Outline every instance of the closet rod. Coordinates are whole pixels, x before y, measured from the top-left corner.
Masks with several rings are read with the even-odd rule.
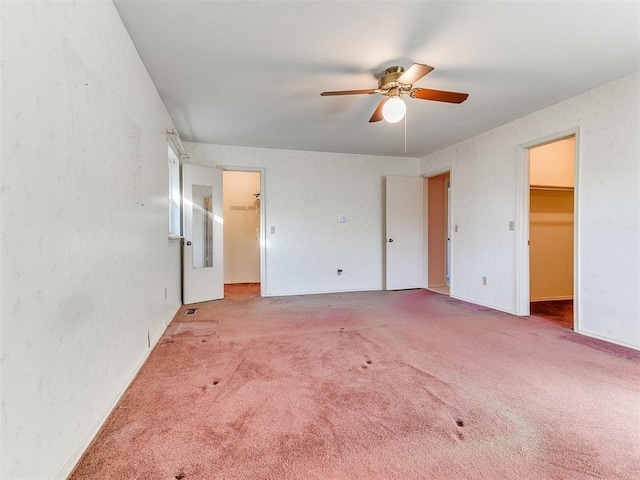
[[[530,189],[533,190],[538,190],[557,191],[574,191],[574,187],[552,186],[534,185],[530,185]]]

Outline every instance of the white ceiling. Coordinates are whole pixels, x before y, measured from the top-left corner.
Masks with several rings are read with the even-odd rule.
[[[184,140],[227,145],[382,155],[404,155],[404,123],[367,122],[381,99],[379,95],[320,97],[320,91],[377,88],[376,76],[388,66],[427,63],[436,69],[417,82],[415,86],[470,93],[467,101],[459,105],[407,98],[407,156],[420,157],[640,69],[640,2],[636,1],[396,1],[265,1],[115,0],[116,7]]]

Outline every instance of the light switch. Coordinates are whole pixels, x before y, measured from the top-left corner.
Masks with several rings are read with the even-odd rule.
[[[271,226],[270,228],[270,232],[271,234],[275,234],[275,226]]]
[[[515,227],[515,225],[514,221],[509,221],[509,231],[514,231]]]
[[[345,223],[346,221],[346,217],[342,216],[338,216],[337,218],[337,222],[340,223]]]
[[[455,225],[454,230],[457,234],[458,231],[458,225]]]

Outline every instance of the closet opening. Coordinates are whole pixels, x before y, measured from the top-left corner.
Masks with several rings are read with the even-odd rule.
[[[543,318],[566,328],[574,329],[574,282],[575,220],[575,135],[528,149],[529,167],[529,287],[530,315]]]
[[[224,170],[222,180],[224,219],[224,298],[245,298],[261,296],[261,240],[262,236],[261,225],[261,171],[236,171]]]

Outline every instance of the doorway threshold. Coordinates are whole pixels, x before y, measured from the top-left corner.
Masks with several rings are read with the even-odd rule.
[[[449,296],[450,294],[449,290],[449,286],[431,286],[426,289],[428,290],[437,293]]]

